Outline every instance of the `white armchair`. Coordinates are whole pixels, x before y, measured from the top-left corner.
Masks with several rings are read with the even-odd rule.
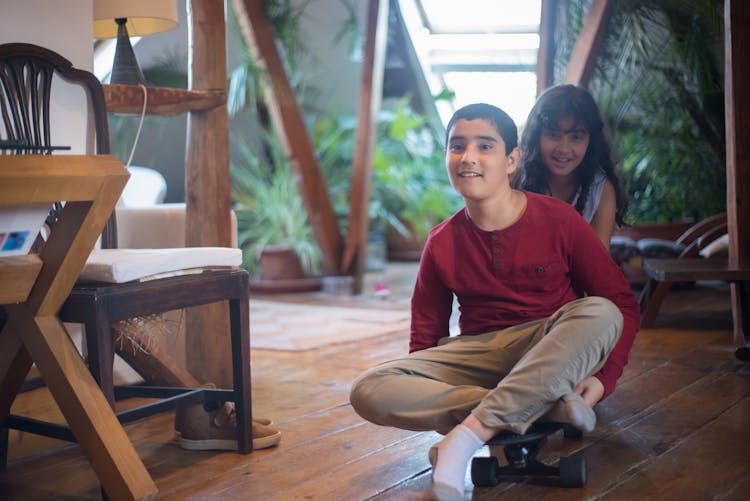
[[[152,249],[185,247],[186,225],[186,208],[184,203],[169,203],[146,206],[127,206],[119,207],[116,212],[118,245],[123,248],[138,249],[151,248]],[[237,248],[237,221],[236,216],[232,210],[231,215],[231,247]]]

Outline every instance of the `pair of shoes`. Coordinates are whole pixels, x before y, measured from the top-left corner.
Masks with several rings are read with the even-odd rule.
[[[175,429],[178,435],[177,441],[180,447],[189,450],[237,450],[237,426],[234,405],[230,402],[226,402],[214,410],[206,410],[202,404],[195,404],[178,407],[175,414]],[[272,422],[266,418],[253,419],[252,428],[252,439],[253,449],[262,449],[277,446],[281,439],[281,432],[270,426]]]

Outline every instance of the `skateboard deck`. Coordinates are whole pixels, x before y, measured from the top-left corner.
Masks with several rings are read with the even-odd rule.
[[[551,422],[537,422],[523,435],[503,430],[485,444],[490,446],[491,457],[476,457],[472,460],[471,471],[472,482],[477,486],[494,486],[503,480],[525,478],[548,477],[557,477],[563,487],[583,487],[586,482],[586,465],[584,456],[577,455],[560,458],[558,467],[546,465],[537,459],[537,454],[546,442],[548,436],[561,430],[566,438],[581,438],[582,432],[568,425]],[[507,464],[500,465],[499,457],[492,455],[498,447],[502,447]]]

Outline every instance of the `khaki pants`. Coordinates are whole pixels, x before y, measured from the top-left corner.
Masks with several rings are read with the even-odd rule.
[[[481,335],[444,338],[439,346],[412,353],[406,357],[378,365],[365,372],[353,383],[349,401],[360,416],[376,424],[420,431],[434,430],[445,434],[472,413],[486,426],[524,433],[532,423],[545,414],[560,397],[571,392],[578,383],[599,370],[615,345],[622,331],[623,320],[619,309],[608,300],[597,297],[587,297],[568,303],[548,318]]]

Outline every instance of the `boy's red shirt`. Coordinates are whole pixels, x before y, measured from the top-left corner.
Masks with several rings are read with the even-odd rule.
[[[462,335],[474,335],[494,331],[549,316],[565,304],[585,295],[605,297],[619,307],[624,319],[622,335],[601,370],[595,375],[603,384],[605,397],[612,393],[627,361],[639,324],[639,306],[625,278],[590,226],[569,204],[548,196],[527,192],[527,207],[517,222],[504,230],[488,232],[480,229],[471,221],[465,208],[432,229],[423,251],[412,301],[410,352],[436,346],[439,339],[449,335],[449,325],[454,293],[459,303],[459,327]]]

